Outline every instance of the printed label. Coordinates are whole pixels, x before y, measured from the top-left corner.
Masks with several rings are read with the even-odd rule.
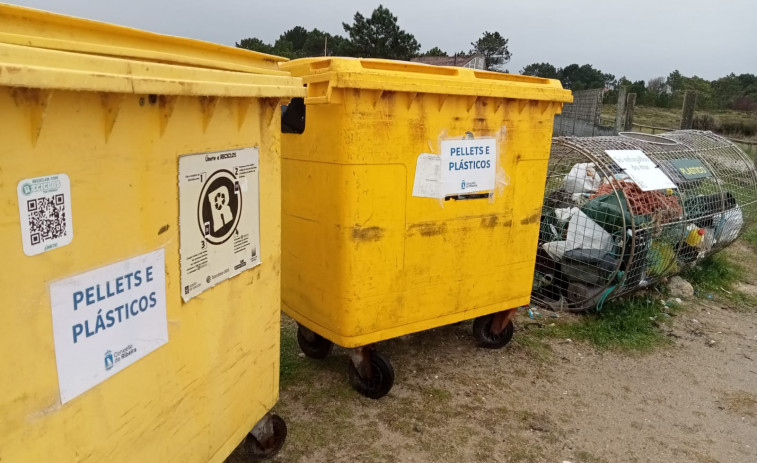
[[[671,160],[670,162],[681,174],[686,179],[698,179],[707,178],[712,176],[710,172],[699,159],[695,159],[683,158],[681,159]]]
[[[17,186],[21,233],[24,253],[29,256],[35,255],[70,244],[73,238],[71,207],[70,180],[66,174],[57,174],[46,176],[21,180]]]

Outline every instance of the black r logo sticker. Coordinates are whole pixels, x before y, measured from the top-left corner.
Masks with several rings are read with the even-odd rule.
[[[230,238],[236,229],[241,215],[242,199],[238,180],[229,170],[220,170],[213,173],[204,184],[198,202],[198,223],[201,233],[209,243],[217,245],[222,244]]]

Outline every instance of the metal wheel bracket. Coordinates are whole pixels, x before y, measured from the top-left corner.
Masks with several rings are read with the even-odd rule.
[[[372,370],[370,358],[371,353],[376,347],[372,344],[366,346],[362,346],[355,348],[348,349],[348,353],[350,360],[362,378],[369,380],[372,378]]]
[[[517,309],[509,309],[509,310],[498,312],[493,315],[490,332],[494,334],[498,335],[502,333],[505,329],[509,322],[513,319],[517,312]]]
[[[303,325],[298,325],[298,329],[301,330],[303,336],[307,341],[311,343],[315,343],[317,340],[317,334]]]
[[[272,413],[267,413],[253,428],[250,432],[251,435],[261,443],[266,442],[274,436],[274,429],[272,417]]]

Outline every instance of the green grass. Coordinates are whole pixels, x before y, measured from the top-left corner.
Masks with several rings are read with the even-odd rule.
[[[681,109],[672,109],[641,106],[636,106],[634,113],[634,122],[640,124],[661,127],[672,128],[676,128],[680,126],[681,118]],[[617,112],[617,107],[613,104],[606,104],[602,106],[602,118],[605,120],[614,120]]]
[[[529,324],[528,329],[521,331],[517,339],[518,344],[542,358],[551,354],[545,339],[551,338],[587,341],[601,350],[648,351],[671,343],[663,328],[682,308],[676,304],[666,305],[660,301],[666,297],[664,286],[630,296],[609,301],[599,313],[590,312],[580,316],[557,319],[551,324]],[[745,268],[724,251],[710,256],[682,273],[681,277],[688,281],[694,286],[696,294],[702,298],[723,298],[732,309],[749,312],[757,311],[757,300],[753,297],[734,290],[734,285],[742,281],[747,275]],[[753,226],[743,232],[741,239],[757,251],[757,226]]]
[[[282,317],[280,343],[280,387],[285,388],[291,385],[299,384],[312,380],[312,377],[317,374],[319,370],[330,369],[334,369],[335,359],[315,360],[301,356],[301,352],[297,340],[297,326],[295,322],[287,316]]]
[[[661,301],[659,296],[640,295],[612,301],[606,304],[601,312],[587,315],[577,323],[566,325],[562,329],[566,337],[590,342],[600,349],[615,349],[635,351],[647,351],[659,346],[669,344],[669,339],[660,329],[660,324],[668,321],[672,313],[678,310],[677,306],[665,306]]]
[[[296,330],[289,326],[282,324],[281,329],[280,347],[281,351],[280,362],[280,383],[283,388],[295,382],[302,374],[304,363],[298,358],[299,350],[296,338]]]
[[[665,305],[661,301],[663,295],[650,291],[645,294],[637,295],[608,302],[600,313],[587,313],[576,319],[563,320],[556,318],[554,324],[550,324],[539,329],[531,329],[519,334],[519,343],[532,350],[547,338],[570,339],[574,341],[587,341],[601,350],[648,351],[671,342],[661,328],[663,324],[668,324],[672,316],[681,309],[677,304]]]
[[[742,280],[744,276],[744,269],[738,264],[734,262],[723,253],[718,253],[708,257],[696,265],[684,271],[681,276],[688,281],[694,286],[698,293],[713,292],[725,290],[730,290],[734,284]]]
[[[740,238],[745,242],[757,253],[757,223],[751,225],[751,227],[746,229],[743,233]]]
[[[757,298],[734,289],[735,284],[743,281],[747,275],[747,270],[725,252],[721,252],[708,257],[697,265],[683,272],[681,276],[694,286],[696,294],[701,298],[721,298],[728,302],[727,306],[738,311],[751,313],[757,311]],[[757,237],[754,226],[742,234],[742,239],[754,248]]]

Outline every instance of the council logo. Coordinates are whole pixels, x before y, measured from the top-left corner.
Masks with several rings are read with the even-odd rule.
[[[114,364],[114,358],[112,352],[109,350],[105,352],[104,359],[104,365],[106,370],[109,370],[113,368]]]

